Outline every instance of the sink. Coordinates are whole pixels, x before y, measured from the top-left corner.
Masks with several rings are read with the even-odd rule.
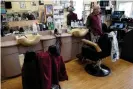
[[[76,29],[72,29],[72,30],[67,33],[69,33],[76,37],[83,37],[87,34],[89,30],[87,29],[74,28]]]
[[[36,44],[40,41],[41,35],[37,34],[28,34],[26,35],[20,36],[16,36],[16,39],[18,43],[24,46],[31,46]]]

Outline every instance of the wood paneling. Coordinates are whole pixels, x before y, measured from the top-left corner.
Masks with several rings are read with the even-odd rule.
[[[128,62],[123,60],[119,60],[116,62],[110,62],[112,61],[108,58],[106,58],[103,63],[108,66],[111,70],[112,71],[110,75],[105,77],[98,77],[92,76],[86,73],[83,66],[85,66],[78,61],[79,60],[74,60],[67,63],[66,62],[66,67],[69,78],[69,80],[68,81],[60,82],[61,88],[64,89],[133,89],[133,64],[132,64]],[[2,88],[0,89],[22,89],[22,82],[21,77],[16,77],[18,78],[9,79],[2,83]]]

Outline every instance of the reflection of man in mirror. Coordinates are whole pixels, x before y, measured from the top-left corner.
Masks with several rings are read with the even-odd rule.
[[[77,14],[73,12],[74,10],[74,8],[70,6],[68,9],[69,13],[67,16],[67,25],[70,26],[71,25],[71,21],[77,21]]]

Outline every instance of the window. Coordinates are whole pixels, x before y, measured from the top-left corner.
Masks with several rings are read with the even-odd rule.
[[[83,6],[83,0],[72,0],[74,1],[76,5],[74,6],[75,10],[74,12],[77,14],[78,18],[78,19],[82,19]]]
[[[133,2],[121,2],[120,4],[119,2],[118,10],[121,11],[125,11],[125,16],[128,17],[132,17],[133,15],[132,16],[133,12],[133,7],[132,9],[133,5]]]

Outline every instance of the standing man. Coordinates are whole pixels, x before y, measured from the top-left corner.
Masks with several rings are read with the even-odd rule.
[[[97,42],[97,41],[102,34],[103,34],[102,29],[101,15],[100,14],[101,10],[99,5],[95,5],[93,8],[93,12],[87,17],[87,20],[86,25],[89,30],[90,30],[91,40],[91,41],[96,42]]]

